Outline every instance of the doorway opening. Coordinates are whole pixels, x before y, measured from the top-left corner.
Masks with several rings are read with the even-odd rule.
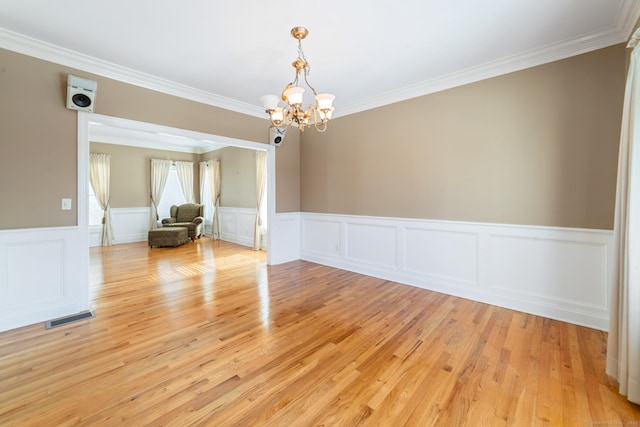
[[[147,139],[154,142],[154,148],[161,149],[170,149],[166,139],[168,138],[183,144],[197,144],[205,149],[231,147],[236,147],[265,152],[267,161],[266,200],[266,223],[270,225],[265,232],[266,241],[265,248],[267,252],[267,263],[272,264],[271,260],[276,258],[272,253],[273,229],[275,210],[275,147],[262,143],[226,137],[183,129],[90,113],[78,112],[78,226],[89,235],[89,154],[92,135],[109,135],[114,144],[128,145],[123,141],[140,140]]]

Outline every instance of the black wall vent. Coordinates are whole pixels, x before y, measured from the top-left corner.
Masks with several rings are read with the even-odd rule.
[[[73,315],[63,317],[46,322],[46,329],[49,329],[60,326],[77,321],[89,318],[95,317],[94,311],[87,311],[89,312],[84,312]]]

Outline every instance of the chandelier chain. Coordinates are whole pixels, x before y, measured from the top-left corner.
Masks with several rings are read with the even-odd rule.
[[[307,60],[302,48],[301,41],[299,38],[298,43],[298,59],[299,59],[303,60],[305,64],[305,68],[304,69],[306,74],[310,74],[310,65],[308,61]]]

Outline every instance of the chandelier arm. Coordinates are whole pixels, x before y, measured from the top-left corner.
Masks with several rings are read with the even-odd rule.
[[[311,107],[310,105],[309,109],[313,114],[313,122],[314,126],[317,126],[318,120],[318,112],[317,108]]]
[[[321,133],[325,132],[327,129],[327,122],[325,121],[320,123],[323,125],[319,127],[317,123],[314,122],[314,126],[317,131]]]
[[[278,122],[274,121],[272,117],[270,115],[270,121],[272,125],[278,128],[282,126],[284,124],[286,127],[286,121]]]
[[[275,122],[271,116],[270,117],[270,121],[273,126],[278,127],[279,125],[279,124]]]
[[[299,72],[297,69],[296,72],[294,80],[289,84],[291,86],[289,87],[297,86],[299,82]]]
[[[294,120],[295,122],[295,111],[290,110],[285,108],[284,121],[286,124],[288,126],[293,123]]]
[[[320,132],[324,132],[326,130],[328,121],[327,119],[322,119],[318,120],[318,115],[319,117],[318,111],[320,111],[316,108],[312,108],[313,112],[313,124],[316,130]]]
[[[316,125],[316,129],[318,129],[317,124],[322,124],[325,130],[330,119],[327,118],[327,114],[328,110],[327,109],[319,108],[314,108],[313,113],[313,124]],[[320,120],[318,120],[318,116],[320,116]],[[321,131],[319,132],[323,132],[325,131]],[[319,114],[322,113],[324,114]]]
[[[273,112],[276,110],[265,110],[269,115],[269,117],[271,124],[279,129],[283,129],[285,130],[290,126],[293,121],[294,117],[292,112],[288,110],[283,110],[283,115],[282,120],[277,120],[277,121],[273,119]]]
[[[292,87],[294,87],[298,85],[298,72],[296,72],[296,76],[294,80],[285,86],[281,93],[281,99],[286,102],[287,100],[288,99],[284,96],[284,92],[288,89]]]
[[[315,96],[319,95],[318,94],[315,88],[308,82],[307,75],[307,71],[305,68],[304,77],[305,83],[307,84],[312,91],[314,95]]]

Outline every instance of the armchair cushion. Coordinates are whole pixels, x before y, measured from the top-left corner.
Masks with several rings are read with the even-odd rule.
[[[184,204],[177,207],[176,218],[176,222],[191,222],[197,217],[203,215],[203,205],[193,204],[187,203],[189,204]]]

